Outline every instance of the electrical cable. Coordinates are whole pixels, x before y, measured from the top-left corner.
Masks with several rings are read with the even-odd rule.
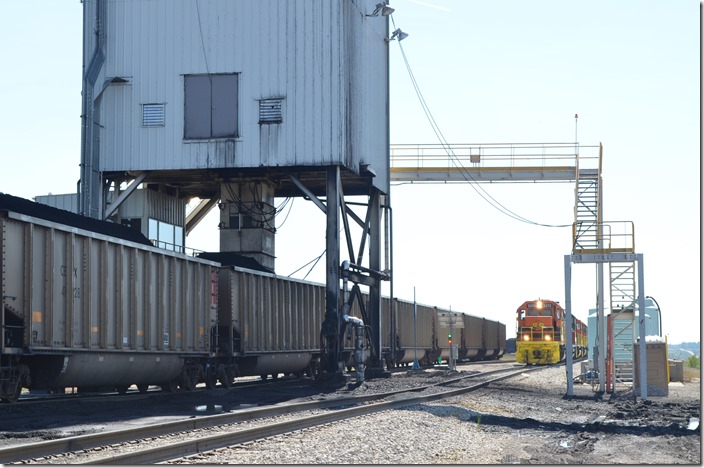
[[[293,202],[295,201],[293,198],[289,197],[285,199],[277,210],[282,210],[288,203],[289,207],[288,211],[280,225],[277,227],[275,227],[275,229],[279,229],[284,225],[288,218],[292,210]]]

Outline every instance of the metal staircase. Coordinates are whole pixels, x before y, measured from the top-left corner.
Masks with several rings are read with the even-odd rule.
[[[600,234],[601,226],[601,164],[603,148],[599,145],[598,167],[594,169],[583,169],[578,155],[576,159],[576,177],[575,200],[573,232],[573,253],[592,253],[597,252],[604,246],[599,242],[603,239]]]
[[[609,339],[607,349],[607,366],[610,376],[609,380],[614,386],[618,384],[632,386],[634,378],[634,343],[636,335],[635,320],[636,288],[636,265],[634,261],[616,261],[608,259],[611,253],[634,253],[633,228],[632,223],[624,222],[606,223],[601,218],[601,163],[602,149],[600,145],[599,158],[599,168],[595,171],[581,171],[578,166],[575,193],[575,221],[573,225],[573,254],[595,254],[603,257],[609,268],[609,305],[608,309],[611,313],[609,320]]]
[[[599,175],[595,176],[590,176],[578,175],[576,186],[575,221],[573,237],[574,241],[573,250],[582,252],[595,251],[599,248]]]

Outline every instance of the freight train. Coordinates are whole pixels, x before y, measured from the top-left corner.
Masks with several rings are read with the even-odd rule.
[[[556,301],[538,299],[524,302],[517,310],[516,362],[527,364],[554,364],[564,360],[566,353],[566,319],[564,309]],[[587,325],[572,315],[572,332],[570,338],[573,349],[573,358],[580,359],[587,356]]]
[[[0,193],[0,295],[2,299],[0,365],[0,401],[15,402],[24,388],[62,393],[68,388],[76,388],[78,392],[113,391],[124,393],[134,384],[141,393],[156,385],[167,391],[190,390],[202,382],[210,389],[219,383],[228,388],[238,376],[319,375],[321,367],[320,326],[325,310],[325,286],[154,247],[140,232],[116,223],[99,221],[9,195]],[[382,297],[382,358],[388,367],[404,366],[416,360],[427,365],[450,355],[447,332],[438,322],[438,316],[449,311]],[[499,359],[505,352],[505,324],[469,315],[453,313],[465,326],[455,334],[460,360]],[[359,371],[369,350],[367,329],[356,304],[344,317],[351,325],[343,341],[342,364]]]

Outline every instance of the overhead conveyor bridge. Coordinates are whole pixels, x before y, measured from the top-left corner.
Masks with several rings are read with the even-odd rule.
[[[580,179],[593,180],[599,178],[601,149],[601,145],[583,146],[573,143],[473,143],[444,145],[434,144],[395,144],[390,146],[390,170],[392,182],[472,182],[476,183],[513,182],[566,182]]]

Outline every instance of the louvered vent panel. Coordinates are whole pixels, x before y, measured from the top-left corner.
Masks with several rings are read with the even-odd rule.
[[[264,99],[259,101],[259,124],[274,124],[282,122],[282,99]]]
[[[143,104],[143,126],[148,127],[165,126],[165,107],[163,103],[154,103],[152,104]]]

